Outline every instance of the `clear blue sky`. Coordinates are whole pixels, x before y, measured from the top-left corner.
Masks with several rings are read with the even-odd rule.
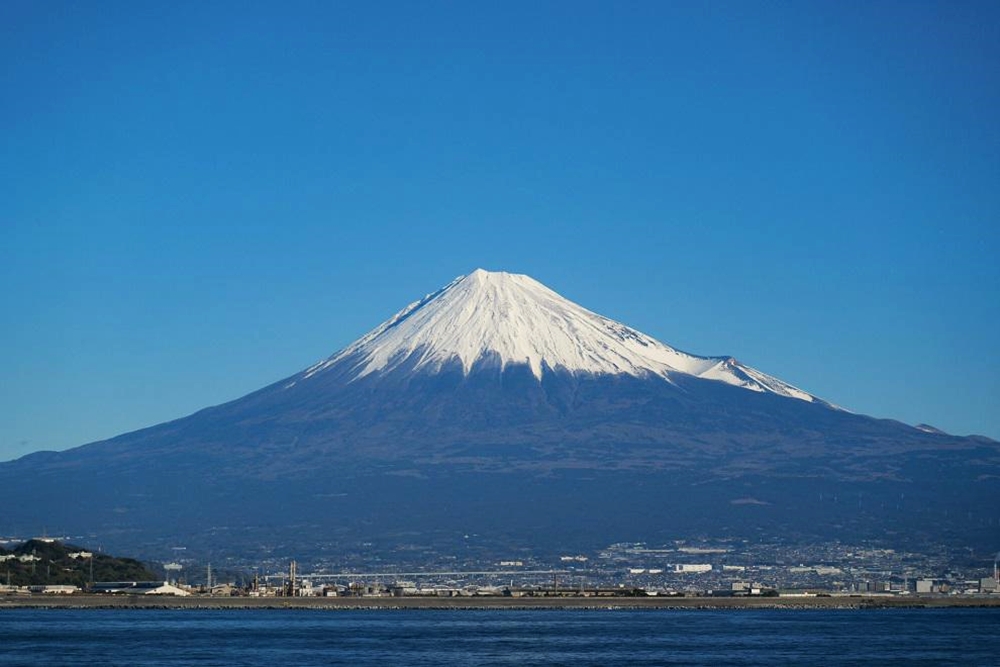
[[[477,267],[526,273],[585,306],[695,354],[728,354],[854,411],[1000,438],[1000,8],[994,1],[628,3],[43,2],[6,0],[0,12],[0,461],[40,449],[64,449],[177,417],[248,393],[333,353],[414,299]]]

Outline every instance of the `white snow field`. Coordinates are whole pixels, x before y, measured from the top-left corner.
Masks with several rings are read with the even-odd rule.
[[[351,363],[354,378],[392,371],[405,364],[414,371],[438,372],[459,362],[466,375],[478,365],[526,364],[539,381],[547,370],[558,370],[576,374],[626,374],[639,377],[653,375],[669,379],[676,374],[685,374],[738,386],[752,391],[772,393],[806,401],[821,401],[808,393],[728,357],[703,357],[682,352],[634,329],[590,311],[570,301],[526,275],[477,269],[409,306],[343,350],[306,370],[303,380],[342,363]]]

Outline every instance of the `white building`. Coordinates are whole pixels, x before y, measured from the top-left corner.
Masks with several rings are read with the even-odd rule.
[[[97,582],[92,585],[91,590],[96,593],[125,594],[160,595],[189,596],[190,592],[166,582]]]
[[[63,595],[76,593],[80,591],[79,587],[72,585],[41,585],[28,587],[33,593],[54,594]]]
[[[709,572],[713,569],[711,564],[674,564],[674,573],[702,573]]]

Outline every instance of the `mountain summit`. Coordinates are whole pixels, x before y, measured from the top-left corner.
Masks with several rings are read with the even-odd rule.
[[[703,357],[681,352],[634,329],[583,308],[526,275],[476,270],[411,304],[342,351],[306,370],[304,380],[334,367],[347,368],[347,375],[357,378],[404,368],[414,372],[438,373],[445,369],[459,368],[464,375],[487,369],[505,370],[508,366],[526,366],[539,382],[546,372],[560,371],[572,374],[658,376],[669,380],[679,374],[713,380],[759,392],[767,392],[811,402],[819,399],[778,379],[743,365],[731,357]]]
[[[180,419],[58,453],[40,452],[0,465],[0,488],[12,502],[0,516],[0,535],[49,529],[67,535],[92,534],[105,545],[160,559],[178,544],[214,554],[338,557],[380,545],[386,555],[434,553],[449,558],[468,553],[473,541],[487,558],[517,553],[550,554],[595,550],[614,542],[678,540],[715,535],[736,539],[868,540],[917,549],[942,541],[994,549],[1000,534],[993,509],[1000,494],[1000,444],[984,438],[964,438],[844,411],[731,358],[691,356],[573,303],[527,276],[478,270],[415,302],[335,356],[243,397]],[[278,552],[293,543],[297,553]]]

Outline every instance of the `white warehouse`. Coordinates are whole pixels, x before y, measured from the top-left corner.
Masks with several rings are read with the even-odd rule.
[[[713,569],[711,564],[674,564],[674,573],[700,573],[709,572]]]

